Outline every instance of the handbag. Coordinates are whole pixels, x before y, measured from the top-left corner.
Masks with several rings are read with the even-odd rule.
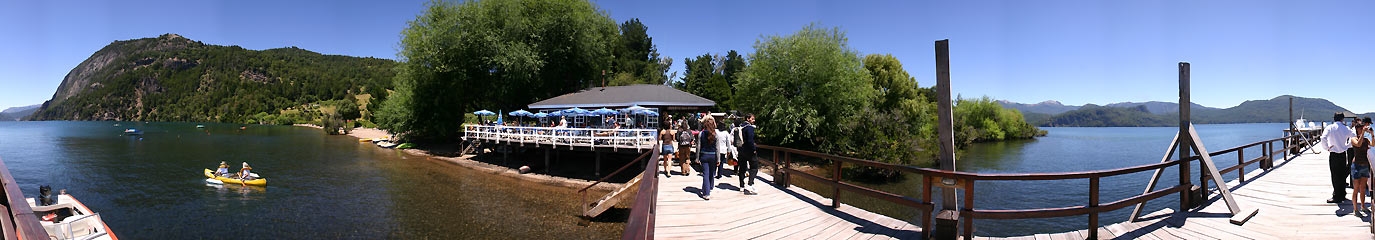
[[[733,166],[731,167],[737,166],[737,160],[735,159],[729,159],[728,161],[728,165]]]

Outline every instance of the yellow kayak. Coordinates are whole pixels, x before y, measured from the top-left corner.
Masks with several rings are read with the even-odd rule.
[[[225,184],[238,184],[260,186],[266,186],[267,182],[265,178],[261,178],[245,181],[239,179],[214,176],[213,171],[208,169],[204,169],[204,174],[206,177],[215,179],[221,181]]]

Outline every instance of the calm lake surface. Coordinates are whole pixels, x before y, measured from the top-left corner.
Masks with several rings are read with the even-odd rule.
[[[324,135],[320,130],[300,127],[251,125],[242,131],[232,124],[206,124],[206,129],[195,129],[196,123],[73,122],[0,122],[0,155],[27,197],[37,196],[39,185],[50,185],[55,189],[65,189],[101,216],[119,237],[127,239],[192,239],[213,238],[298,239],[303,238],[350,239],[419,238],[442,239],[490,238],[509,239],[610,239],[619,237],[625,223],[592,222],[589,226],[578,226],[578,196],[575,189],[552,187],[471,170],[464,167],[360,143],[353,137]],[[269,181],[267,187],[218,186],[205,184],[202,169],[216,167],[220,161],[227,161],[235,172],[244,160]],[[145,131],[143,136],[121,136],[122,129],[133,127]]]
[[[1081,128],[1049,127],[1047,136],[1029,140],[977,144],[968,148],[957,157],[957,171],[984,173],[1020,173],[1069,172],[1103,170],[1158,163],[1179,128],[1172,127],[1108,128]],[[1019,209],[1069,207],[1088,204],[1088,179],[1063,181],[984,181],[975,183],[975,207],[981,209]],[[1264,140],[1281,137],[1285,123],[1262,123],[1258,124],[1235,124],[1195,125],[1206,148],[1211,152]],[[1020,236],[1081,230],[1087,228],[1087,216],[1022,220],[975,220],[975,233],[980,236]],[[1106,203],[1119,200],[1142,193],[1150,178],[1151,171],[1100,179],[1100,203]],[[918,212],[912,209],[854,194],[842,194],[841,200],[846,203],[889,216],[917,223]],[[873,188],[920,198],[921,176],[907,176],[902,182],[878,185],[860,184]],[[1146,214],[1165,208],[1178,208],[1178,195],[1171,195],[1147,203]],[[1129,207],[1099,215],[1101,225],[1105,226],[1126,220],[1131,211]],[[1177,168],[1168,168],[1162,176],[1159,188],[1178,184]],[[830,189],[806,180],[794,180],[793,183],[824,195],[829,195]],[[1237,156],[1233,153],[1213,157],[1220,169],[1236,165]],[[1248,159],[1258,157],[1260,147],[1246,149]],[[1191,179],[1198,185],[1198,165],[1193,164]],[[1229,181],[1237,177],[1236,172],[1223,175]],[[1258,165],[1253,165],[1245,171],[1256,171]],[[826,172],[824,167],[817,172]]]

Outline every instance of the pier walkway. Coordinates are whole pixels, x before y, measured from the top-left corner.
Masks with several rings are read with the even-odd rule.
[[[1239,205],[1259,209],[1258,214],[1242,225],[1231,224],[1229,210],[1214,190],[1205,206],[1200,209],[1178,214],[1171,208],[1144,215],[1138,222],[1125,222],[1107,225],[1097,229],[1100,238],[1146,239],[1372,239],[1370,217],[1364,214],[1360,216],[1354,215],[1350,203],[1332,204],[1325,202],[1331,192],[1326,152],[1316,153],[1307,152],[1287,161],[1276,161],[1274,168],[1268,171],[1257,171],[1247,174],[1247,182],[1229,181],[1228,185]],[[1085,239],[1087,230],[1073,232],[1006,238],[992,238],[976,237],[976,239]]]
[[[783,189],[773,184],[773,177],[761,172],[755,184],[759,195],[744,195],[738,188],[738,178],[724,177],[716,181],[717,188],[712,191],[712,199],[708,201],[698,197],[697,193],[702,183],[702,178],[695,173],[691,176],[676,175],[669,178],[659,175],[658,204],[654,238],[659,239],[914,239],[922,237],[920,227],[904,221],[866,211],[846,204],[834,209],[827,205],[829,199],[798,187]]]

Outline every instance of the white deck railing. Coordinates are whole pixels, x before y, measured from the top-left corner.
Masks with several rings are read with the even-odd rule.
[[[556,146],[568,146],[570,150],[576,147],[623,149],[649,150],[656,145],[657,129],[615,129],[581,128],[529,127],[502,126],[464,125],[465,131],[463,139],[471,141],[475,140],[488,141],[523,146],[532,145],[537,147],[547,145]]]

